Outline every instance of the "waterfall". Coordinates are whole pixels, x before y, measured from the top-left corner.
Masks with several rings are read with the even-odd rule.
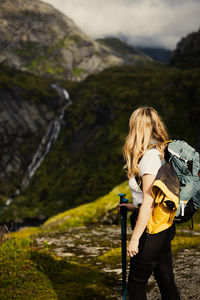
[[[52,88],[56,89],[59,95],[65,99],[65,103],[61,109],[60,108],[59,115],[53,120],[52,120],[48,126],[47,130],[31,162],[28,167],[27,171],[21,185],[21,189],[16,191],[15,194],[16,196],[27,187],[31,179],[34,175],[36,171],[40,166],[47,154],[49,153],[53,146],[56,141],[60,131],[64,116],[66,110],[68,106],[72,105],[68,91],[60,87],[55,84],[51,84]],[[9,206],[12,202],[12,198],[8,199],[7,198],[6,205]]]

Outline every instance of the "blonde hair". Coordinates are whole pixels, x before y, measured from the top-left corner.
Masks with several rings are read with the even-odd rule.
[[[164,157],[164,152],[166,145],[164,142],[168,140],[168,135],[164,124],[161,119],[156,110],[151,107],[140,107],[133,112],[130,118],[129,123],[129,132],[122,150],[124,159],[125,159],[126,163],[123,168],[128,170],[128,179],[132,176],[139,176],[139,165],[138,167],[139,160],[146,151],[152,147],[154,147],[161,152],[161,159],[165,158]],[[156,143],[152,145],[153,141],[154,139]]]

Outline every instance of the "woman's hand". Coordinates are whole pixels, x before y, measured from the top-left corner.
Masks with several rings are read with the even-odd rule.
[[[124,203],[120,204],[119,202],[118,206],[118,210],[120,213],[120,207],[125,206],[129,211],[133,212],[135,208],[134,204],[127,202],[129,203]]]
[[[127,255],[131,257],[132,257],[138,253],[138,250],[139,240],[134,238],[135,237],[132,237],[128,245],[127,250]]]

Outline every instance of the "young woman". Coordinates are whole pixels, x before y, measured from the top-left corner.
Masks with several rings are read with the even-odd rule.
[[[168,136],[164,125],[158,113],[152,107],[141,107],[134,111],[130,118],[129,123],[130,130],[123,148],[123,153],[126,163],[124,167],[128,170],[129,185],[132,192],[133,199],[133,203],[121,204],[127,206],[127,210],[134,211],[139,207],[139,214],[127,249],[127,253],[130,258],[129,285],[129,300],[146,300],[146,288],[149,278],[153,271],[162,296],[162,300],[181,300],[174,280],[171,249],[171,241],[174,237],[175,231],[174,224],[167,229],[155,234],[148,234],[146,228],[154,206],[154,200],[151,193],[151,187],[159,169],[164,161],[164,152]],[[139,182],[141,178],[141,186]]]

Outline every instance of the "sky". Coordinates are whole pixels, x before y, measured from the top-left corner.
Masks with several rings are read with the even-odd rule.
[[[113,36],[126,37],[133,45],[140,46],[155,46],[164,47],[168,49],[174,49],[178,41],[189,33],[196,31],[200,28],[200,0],[42,0],[45,2],[49,3],[69,17],[88,35],[93,38],[101,38],[107,36]]]

